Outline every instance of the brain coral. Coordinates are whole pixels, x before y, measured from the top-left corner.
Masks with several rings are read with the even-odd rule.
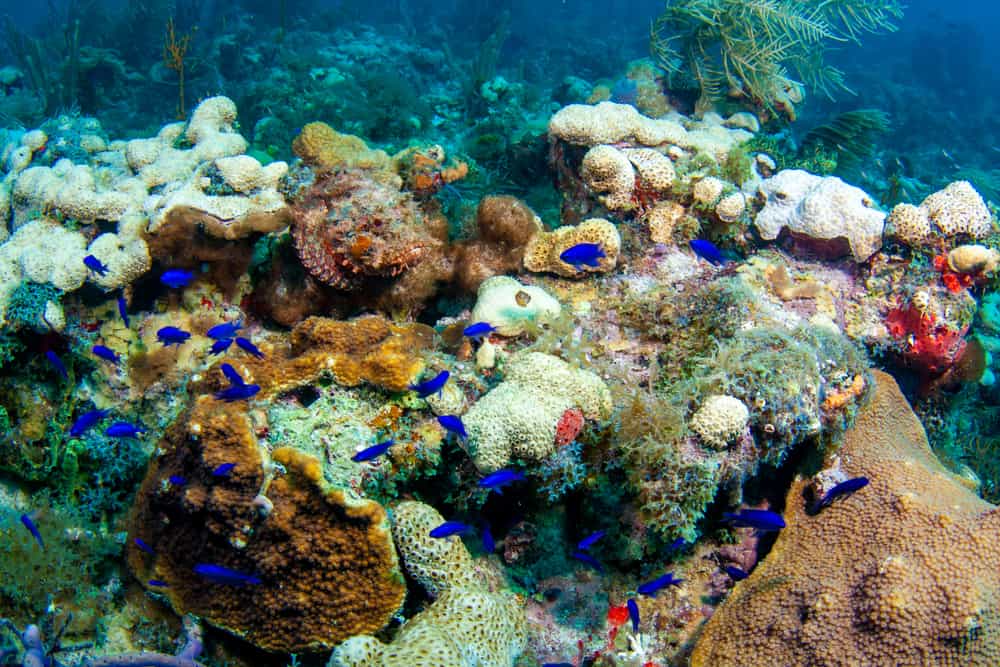
[[[927,196],[920,205],[898,204],[892,210],[887,220],[892,226],[895,236],[908,246],[915,247],[923,245],[934,236],[949,238],[959,235],[964,235],[977,239],[987,236],[993,228],[989,209],[977,191],[966,180],[950,183],[946,188]]]
[[[151,465],[130,518],[130,537],[142,539],[155,550],[152,555],[129,540],[127,563],[140,581],[161,580],[169,585],[159,590],[179,613],[194,613],[266,650],[291,652],[324,650],[355,634],[373,632],[383,627],[401,606],[406,590],[398,565],[385,511],[378,503],[353,497],[349,491],[324,486],[319,461],[290,449],[277,449],[271,460],[255,438],[252,424],[240,405],[222,403],[203,395],[169,428],[158,448],[163,452]],[[193,572],[198,564],[217,565],[260,578],[259,584],[240,586],[217,584]],[[227,476],[212,475],[216,467],[224,463],[237,464]],[[183,476],[184,484],[171,483],[170,476]]]
[[[970,492],[960,478],[947,472],[928,447],[925,431],[891,377],[877,371],[874,397],[862,410],[837,453],[843,472],[850,477],[866,475],[870,486],[813,516],[806,513],[803,495],[809,480],[796,480],[788,494],[784,517],[787,524],[769,554],[746,581],[738,583],[722,606],[711,617],[692,655],[692,667],[775,665],[846,666],[953,665],[992,667],[1000,661],[1000,510]]]
[[[524,267],[530,271],[537,272],[551,272],[566,277],[576,277],[591,272],[607,272],[613,270],[616,265],[621,245],[621,237],[613,224],[604,219],[594,218],[583,221],[577,226],[568,225],[558,228],[550,232],[539,232],[529,241],[524,254]],[[606,256],[598,260],[598,267],[583,266],[581,271],[561,260],[560,255],[569,248],[580,243],[598,243]]]
[[[506,465],[513,455],[537,462],[554,452],[557,426],[566,409],[579,408],[587,419],[607,419],[611,414],[611,398],[608,388],[596,374],[586,370],[573,368],[559,358],[537,352],[515,355],[508,364],[504,381],[474,404],[463,419],[467,431],[475,465],[481,472],[490,473]]]
[[[816,241],[845,241],[856,262],[863,262],[881,248],[885,214],[873,208],[873,201],[865,192],[834,177],[820,177],[801,170],[784,170],[763,182],[759,191],[767,203],[753,221],[763,240],[774,240],[784,228],[795,235]],[[836,244],[827,244],[828,250],[836,250]]]

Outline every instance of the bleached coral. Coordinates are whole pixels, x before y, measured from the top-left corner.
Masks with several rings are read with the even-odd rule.
[[[555,320],[561,312],[561,306],[557,300],[540,287],[523,285],[515,279],[507,276],[495,276],[483,282],[477,293],[477,300],[471,314],[472,322],[486,322],[495,327],[498,334],[505,336],[516,336],[524,332],[526,324],[541,325]]]
[[[749,418],[749,411],[746,405],[740,400],[734,397],[726,395],[714,395],[708,397],[691,418],[690,427],[696,433],[703,443],[718,449],[723,449],[731,443],[746,429]]]
[[[632,208],[632,196],[635,186],[635,173],[631,162],[623,152],[612,146],[599,145],[590,149],[583,158],[580,171],[582,180],[607,208],[614,211],[622,211]]]

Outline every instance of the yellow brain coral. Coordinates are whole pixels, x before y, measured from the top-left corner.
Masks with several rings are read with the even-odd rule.
[[[867,476],[871,484],[813,517],[805,512],[803,496],[808,480],[797,480],[789,491],[784,517],[787,523],[767,557],[746,580],[739,583],[709,621],[692,655],[692,667],[781,665],[894,667],[904,665],[961,665],[969,667],[994,667],[1000,660],[1000,510],[970,492],[960,478],[947,472],[929,449],[924,430],[891,377],[875,371],[877,383],[872,400],[862,409],[837,454],[848,477]]]
[[[613,224],[603,219],[593,218],[584,221],[575,226],[563,226],[551,232],[541,232],[532,237],[525,250],[524,265],[527,270],[535,272],[551,272],[566,277],[580,276],[584,272],[609,272],[616,266],[621,244],[621,237]],[[598,267],[581,266],[582,272],[561,260],[560,255],[566,250],[579,243],[594,243],[599,245],[606,256],[598,260]]]

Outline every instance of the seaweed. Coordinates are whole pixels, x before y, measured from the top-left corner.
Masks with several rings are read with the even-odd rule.
[[[828,123],[812,128],[803,138],[799,155],[816,155],[821,153],[834,156],[836,163],[835,172],[843,176],[851,176],[859,169],[863,162],[872,157],[876,148],[876,139],[887,132],[890,127],[888,113],[877,109],[859,109],[838,114]]]

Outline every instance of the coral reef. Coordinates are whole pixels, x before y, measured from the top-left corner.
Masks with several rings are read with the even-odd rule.
[[[498,334],[505,336],[516,336],[524,332],[527,327],[540,327],[560,317],[561,307],[557,300],[540,287],[524,285],[512,278],[505,276],[494,276],[481,284],[478,291],[476,303],[471,314],[471,321],[476,322],[485,322],[493,326]]]
[[[955,238],[976,240],[986,237],[994,228],[989,210],[979,194],[968,181],[957,181],[926,197],[919,206],[904,203],[895,205],[886,220],[893,235],[911,248],[939,245]]]
[[[891,377],[876,371],[876,388],[871,402],[863,408],[830,465],[839,467],[847,477],[866,476],[870,486],[813,516],[808,513],[804,493],[810,480],[798,478],[788,493],[784,514],[786,524],[770,553],[745,581],[738,583],[724,604],[713,614],[693,653],[692,665],[810,664],[829,665],[860,663],[875,665],[924,664],[994,665],[1000,655],[995,596],[1000,555],[996,548],[998,529],[996,508],[974,495],[959,478],[947,472],[930,451],[924,431]],[[816,576],[817,563],[829,564]]]
[[[615,268],[620,250],[621,240],[619,233],[613,224],[603,219],[587,219],[576,226],[562,226],[551,232],[541,232],[531,238],[524,252],[524,266],[527,270],[535,272],[550,272],[566,277],[577,277],[595,272],[608,272]],[[598,259],[595,266],[582,265],[578,268],[564,262],[560,256],[568,249],[580,243],[598,244],[605,255]]]

